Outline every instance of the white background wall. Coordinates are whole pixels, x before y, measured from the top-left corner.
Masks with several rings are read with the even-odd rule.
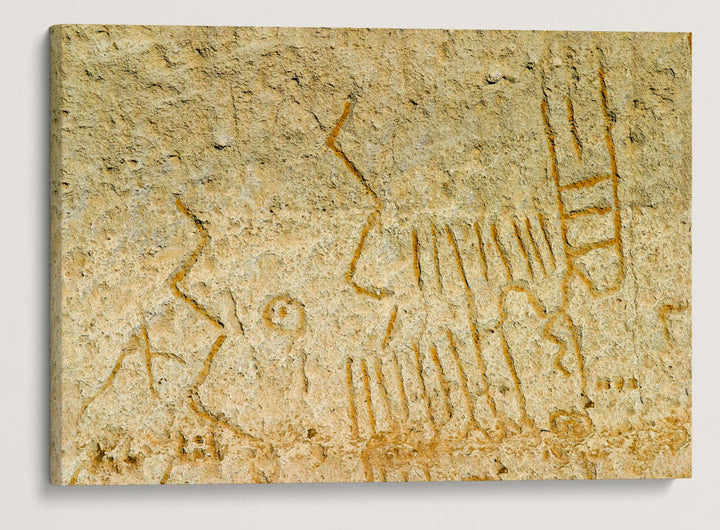
[[[720,476],[719,351],[717,330],[720,326],[718,272],[720,268],[718,143],[720,79],[720,16],[712,1],[633,1],[629,0],[492,2],[363,0],[310,1],[118,0],[111,2],[77,0],[15,1],[2,3],[0,45],[0,307],[0,528],[189,528],[205,530],[211,527],[250,528],[544,528],[603,529],[720,528]],[[94,23],[412,27],[455,28],[693,31],[694,183],[693,215],[694,281],[693,307],[694,341],[693,479],[672,481],[635,481],[323,485],[58,488],[48,486],[48,26],[58,23]]]

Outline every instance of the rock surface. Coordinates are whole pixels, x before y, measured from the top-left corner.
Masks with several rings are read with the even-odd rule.
[[[51,29],[51,267],[52,371],[51,480],[58,484],[112,484],[690,477],[691,471],[691,40],[688,34],[109,26],[66,26]]]

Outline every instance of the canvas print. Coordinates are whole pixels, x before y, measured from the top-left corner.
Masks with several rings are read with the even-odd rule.
[[[64,485],[135,484],[652,478],[691,476],[691,34],[663,33],[62,25],[51,28],[51,482]]]

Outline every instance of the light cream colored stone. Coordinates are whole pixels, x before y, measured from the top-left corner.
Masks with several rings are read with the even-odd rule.
[[[685,34],[103,26],[69,26],[51,29],[52,137],[52,482],[80,484],[690,477],[691,109],[690,36]]]

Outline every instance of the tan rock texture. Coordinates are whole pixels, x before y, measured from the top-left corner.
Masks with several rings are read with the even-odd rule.
[[[51,481],[58,484],[124,484],[690,477],[691,467],[691,36],[687,34],[63,25],[51,28],[51,344],[52,370]]]

